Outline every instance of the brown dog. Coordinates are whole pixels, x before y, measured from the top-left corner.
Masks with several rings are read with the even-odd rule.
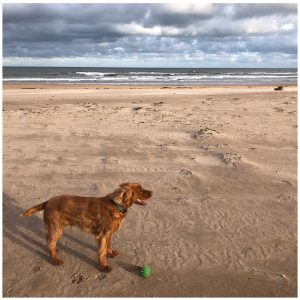
[[[44,210],[44,220],[45,226],[46,242],[54,265],[63,265],[63,261],[58,258],[56,245],[63,232],[65,226],[77,226],[87,233],[95,236],[98,243],[98,250],[100,270],[106,272],[110,272],[111,268],[107,263],[106,258],[118,256],[118,252],[112,250],[110,240],[113,233],[120,229],[126,215],[128,209],[133,203],[141,205],[146,205],[148,199],[152,196],[152,192],[147,190],[143,189],[141,185],[137,183],[124,183],[112,193],[104,197],[91,197],[71,196],[65,195],[54,197],[25,211],[21,216],[27,217],[40,210]]]

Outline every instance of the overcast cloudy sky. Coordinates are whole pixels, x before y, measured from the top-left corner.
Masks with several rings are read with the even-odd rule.
[[[204,4],[199,3],[149,4],[103,4],[3,4],[3,65],[60,66],[163,67],[297,67],[297,4]]]

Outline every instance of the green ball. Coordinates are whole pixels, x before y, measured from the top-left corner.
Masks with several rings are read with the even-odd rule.
[[[141,276],[142,276],[146,278],[150,276],[152,272],[150,267],[148,266],[144,266],[143,268],[142,266],[140,272]]]

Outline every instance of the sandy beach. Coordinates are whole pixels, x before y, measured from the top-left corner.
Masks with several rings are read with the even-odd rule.
[[[288,86],[282,91],[274,91],[274,86],[174,87],[157,87],[81,85],[28,85],[6,84],[3,93],[3,233],[3,297],[47,296],[51,297],[162,296],[230,296],[297,297],[297,112],[297,86]],[[76,228],[67,228],[58,245],[64,268],[51,265],[45,242],[42,214],[38,213],[29,218],[18,217],[22,211],[55,195],[68,194],[87,196],[103,196],[113,191],[120,183],[129,181],[140,183],[155,193],[148,205],[131,207],[122,229],[113,236],[112,244],[121,254],[117,257],[108,261],[114,270],[109,274],[101,273],[98,268],[96,241]],[[149,265],[154,272],[147,280],[136,273],[135,266]]]

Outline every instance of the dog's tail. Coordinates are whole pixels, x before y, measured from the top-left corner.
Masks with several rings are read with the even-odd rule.
[[[47,201],[30,208],[21,214],[20,215],[20,216],[25,217],[26,217],[30,216],[36,212],[44,209],[46,205]]]

